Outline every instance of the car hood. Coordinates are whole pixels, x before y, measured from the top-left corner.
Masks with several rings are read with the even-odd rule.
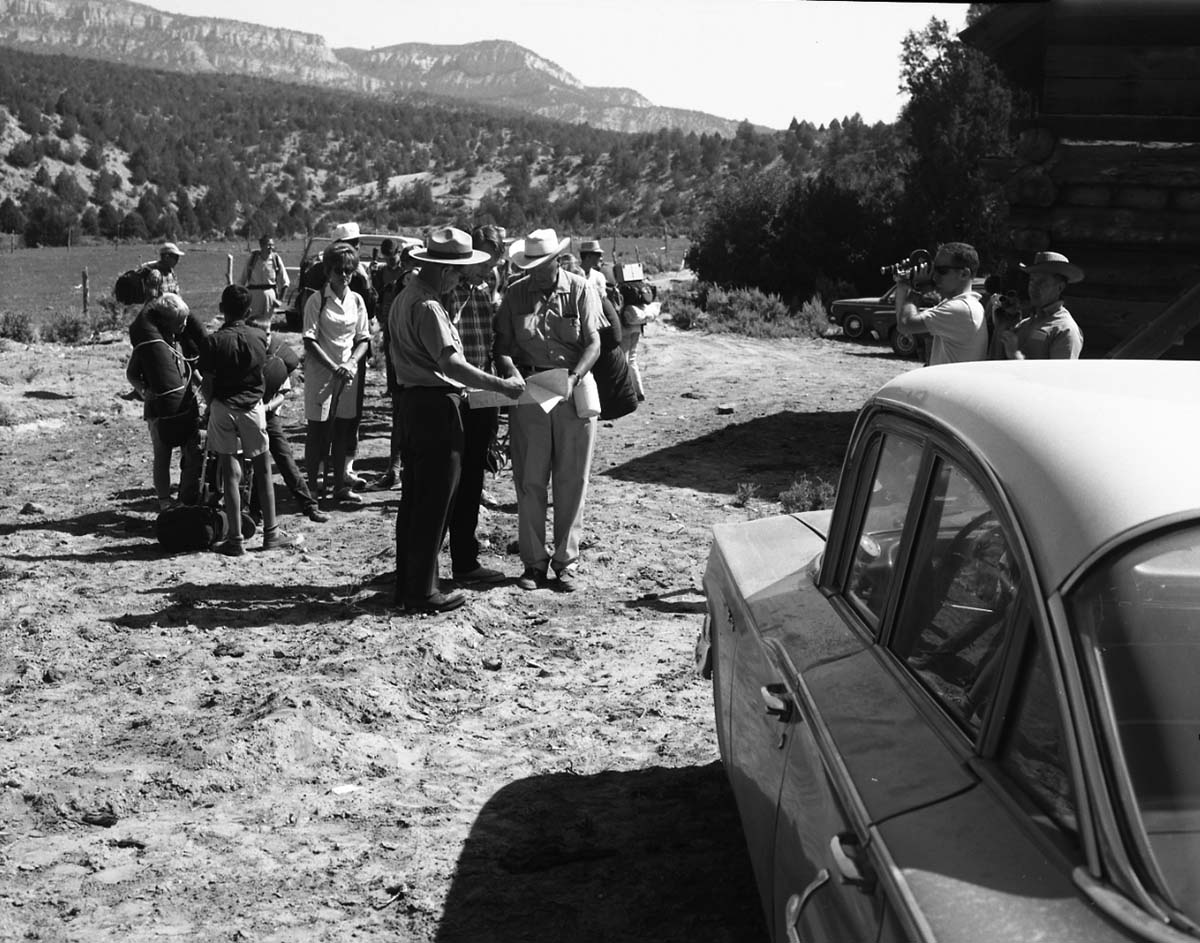
[[[881,300],[880,296],[870,296],[866,297],[843,299],[838,299],[832,302],[832,308],[836,309],[841,306],[864,305],[876,305],[885,304]]]

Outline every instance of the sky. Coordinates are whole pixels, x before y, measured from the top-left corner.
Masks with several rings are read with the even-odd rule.
[[[858,113],[868,123],[895,120],[904,101],[899,91],[899,49],[905,33],[922,28],[936,15],[957,32],[964,27],[968,3],[870,2],[843,0],[587,0],[581,4],[557,0],[519,0],[510,4],[473,0],[367,0],[338,4],[299,0],[141,0],[158,9],[182,14],[232,19],[320,34],[331,47],[378,48],[409,42],[458,45],[488,39],[510,40],[553,62],[588,86],[629,86],[659,106],[690,109],[773,128],[786,128],[793,117],[820,125]]]

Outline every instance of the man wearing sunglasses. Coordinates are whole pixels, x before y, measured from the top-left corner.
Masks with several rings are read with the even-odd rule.
[[[951,242],[940,246],[931,264],[896,273],[896,309],[897,327],[903,333],[911,335],[928,334],[932,341],[929,366],[986,359],[988,338],[983,308],[979,298],[971,291],[972,277],[979,268],[978,253],[967,243]],[[942,300],[931,308],[919,310],[912,300],[913,284],[931,283]]]

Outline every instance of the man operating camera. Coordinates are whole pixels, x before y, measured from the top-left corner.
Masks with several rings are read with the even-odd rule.
[[[927,335],[932,339],[929,366],[986,359],[988,338],[983,308],[978,298],[971,290],[973,276],[979,269],[978,253],[971,245],[959,242],[949,242],[939,247],[931,263],[895,272],[897,330],[908,335]],[[926,282],[931,283],[942,300],[934,307],[919,310],[913,300],[916,295],[913,286]]]

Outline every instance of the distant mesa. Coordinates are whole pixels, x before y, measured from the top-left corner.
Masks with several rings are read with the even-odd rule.
[[[740,122],[699,112],[656,106],[632,88],[589,88],[557,64],[512,42],[497,40],[457,45],[406,43],[378,49],[330,48],[320,35],[224,19],[171,14],[143,4],[113,0],[100,5],[92,0],[0,0],[0,46],[40,53],[72,56],[186,73],[235,74],[382,96],[439,99],[525,111],[547,118],[625,132],[650,132],[666,127],[732,137]]]

